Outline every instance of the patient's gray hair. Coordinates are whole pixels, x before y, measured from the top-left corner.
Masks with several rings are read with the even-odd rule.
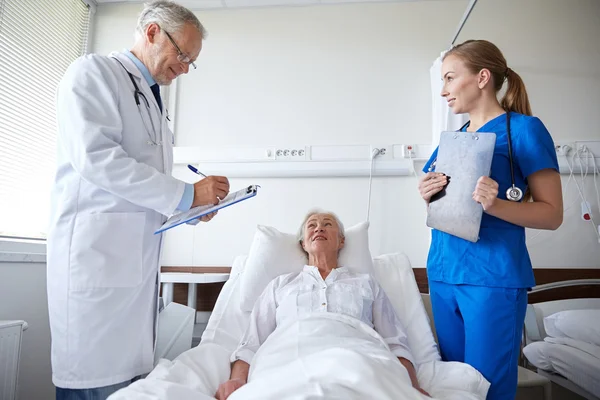
[[[343,224],[339,218],[336,214],[332,212],[319,209],[311,209],[306,215],[298,231],[297,235],[297,239],[301,246],[304,238],[305,228],[306,223],[310,217],[316,214],[325,214],[331,216],[336,222],[338,226],[339,230],[339,234],[341,238],[345,238],[345,229]]]
[[[179,32],[185,24],[190,24],[197,28],[204,40],[207,34],[205,29],[193,12],[182,6],[171,1],[163,0],[157,0],[146,4],[138,19],[136,30],[136,39],[139,39],[143,35],[146,28],[149,24],[154,23],[158,24],[161,28],[170,33]]]

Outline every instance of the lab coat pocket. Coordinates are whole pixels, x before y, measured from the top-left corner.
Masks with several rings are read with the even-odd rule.
[[[93,288],[105,288],[134,287],[141,283],[142,275],[143,239],[146,215],[143,211],[134,213],[100,213],[85,215],[77,215],[73,232],[70,259],[70,290],[81,290]]]

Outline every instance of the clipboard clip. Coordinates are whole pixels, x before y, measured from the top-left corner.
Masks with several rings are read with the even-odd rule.
[[[257,191],[260,186],[258,185],[251,185],[247,188],[246,193],[248,194],[253,192],[257,192]]]

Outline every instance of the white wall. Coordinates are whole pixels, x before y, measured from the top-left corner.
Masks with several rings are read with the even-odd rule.
[[[46,263],[14,263],[0,262],[0,291],[1,295],[0,308],[0,320],[25,320],[28,324],[28,328],[23,334],[19,380],[19,399],[29,400],[54,399],[55,388],[51,381],[50,350],[50,332],[48,314],[46,283]]]
[[[337,5],[329,6],[202,11],[197,13],[209,33],[195,71],[179,79],[177,92],[176,141],[177,146],[212,146],[413,143],[431,143],[431,101],[429,69],[434,59],[446,48],[468,2],[464,0]],[[545,122],[556,141],[600,139],[600,99],[600,50],[600,2],[593,0],[483,0],[478,3],[458,41],[476,37],[494,41],[503,51],[510,66],[525,79],[535,114]],[[248,251],[256,224],[270,224],[286,231],[294,231],[306,210],[315,205],[336,211],[348,227],[366,218],[368,180],[364,178],[324,179],[233,179],[232,189],[254,182],[263,186],[258,198],[223,211],[211,224],[174,229],[167,235],[164,265],[229,265],[235,256]],[[376,178],[373,184],[370,239],[372,254],[405,251],[415,266],[425,266],[430,231],[424,225],[425,211],[416,191],[416,177]],[[557,232],[534,233],[529,245],[536,267],[598,267],[600,247],[592,229],[580,219],[578,202],[565,214],[565,222]],[[92,50],[103,54],[130,46],[139,5],[112,5],[99,6]],[[567,206],[577,194],[572,182],[565,197]],[[592,179],[586,179],[586,194],[594,200]],[[187,180],[193,177],[179,167],[174,174]]]

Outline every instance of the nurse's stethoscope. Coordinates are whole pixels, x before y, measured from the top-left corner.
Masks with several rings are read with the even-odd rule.
[[[522,190],[515,185],[514,171],[512,151],[512,143],[510,125],[510,112],[506,112],[507,137],[509,161],[510,166],[511,178],[511,187],[507,189],[506,194],[507,200],[517,202],[521,200],[523,196]],[[429,172],[431,172],[435,169],[435,165],[438,158],[435,158],[428,169]],[[470,120],[458,130],[461,131],[470,124]]]
[[[134,89],[134,98],[136,103],[146,130],[149,138],[147,142],[148,145],[159,146],[163,145],[161,141],[157,141],[155,136],[154,138],[150,132],[157,132],[155,128],[154,123],[151,117],[150,110],[150,105],[148,100],[144,93],[138,87],[133,76],[117,58],[113,57],[123,68],[127,73],[133,85]],[[140,97],[144,102],[147,110],[147,114],[148,118],[144,118],[143,111],[142,112]],[[147,120],[149,118],[152,129],[148,126]],[[167,111],[167,119],[169,119]]]

